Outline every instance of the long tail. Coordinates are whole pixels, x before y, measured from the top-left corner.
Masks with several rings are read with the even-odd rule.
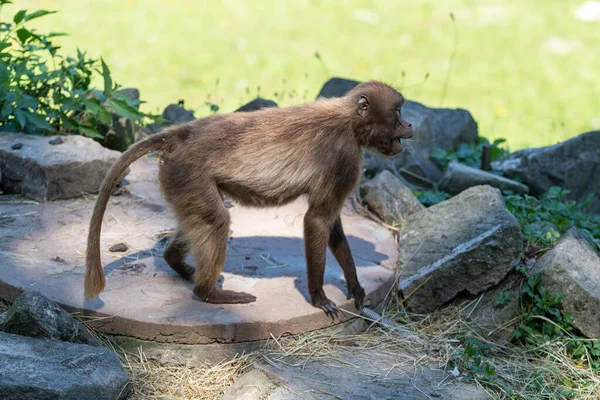
[[[106,207],[114,187],[130,164],[150,152],[162,150],[170,150],[183,141],[189,132],[188,125],[181,125],[166,130],[134,144],[125,152],[121,156],[111,168],[103,181],[93,212],[90,223],[87,243],[85,283],[84,290],[86,299],[97,297],[105,289],[105,276],[102,267],[100,253],[100,242],[101,226]]]

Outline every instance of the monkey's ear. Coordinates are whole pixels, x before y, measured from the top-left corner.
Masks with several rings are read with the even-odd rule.
[[[369,101],[367,97],[363,95],[364,96],[361,96],[358,102],[358,106],[357,111],[360,116],[364,116],[367,114],[369,105]]]

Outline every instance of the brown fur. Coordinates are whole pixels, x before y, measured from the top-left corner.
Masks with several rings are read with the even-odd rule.
[[[282,205],[304,195],[308,196],[309,208],[304,219],[304,236],[310,296],[313,304],[331,314],[338,312],[335,304],[326,298],[322,288],[326,249],[328,244],[344,272],[348,287],[348,297],[354,297],[358,307],[362,306],[364,292],[357,279],[355,266],[339,217],[345,198],[350,194],[360,175],[362,146],[371,147],[390,157],[402,151],[398,138],[412,137],[412,128],[398,113],[404,98],[396,91],[378,81],[359,85],[342,98],[318,100],[310,104],[285,108],[270,108],[253,112],[211,116],[169,129],[135,144],[123,154],[105,178],[91,219],[86,260],[85,294],[87,298],[98,296],[105,286],[99,251],[101,222],[112,189],[127,166],[150,151],[162,151],[159,178],[163,194],[174,209],[180,228],[163,256],[171,267],[183,276],[194,280],[194,293],[203,300],[215,303],[244,303],[256,300],[253,295],[216,289],[216,284],[225,261],[230,219],[221,194],[226,194],[241,204],[260,207]],[[196,271],[184,261],[188,250],[195,256]]]

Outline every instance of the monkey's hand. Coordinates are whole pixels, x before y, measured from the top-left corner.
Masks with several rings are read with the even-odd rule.
[[[359,285],[361,284],[357,284],[357,285],[353,287],[348,289],[347,299],[354,298],[355,300],[355,306],[359,311],[363,309],[364,305],[365,293],[364,289]]]
[[[311,298],[313,306],[320,308],[326,313],[326,315],[332,318],[332,320],[335,320],[335,317],[338,316],[339,310],[334,302],[333,302],[327,298],[323,290],[322,289],[317,292],[311,294]]]

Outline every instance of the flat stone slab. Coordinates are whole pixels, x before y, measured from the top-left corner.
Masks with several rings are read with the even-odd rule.
[[[38,291],[72,311],[81,311],[92,319],[90,323],[99,331],[153,341],[195,344],[260,340],[286,333],[294,334],[337,324],[309,303],[302,233],[303,217],[307,207],[303,199],[280,208],[251,209],[229,204],[232,222],[227,261],[222,274],[223,289],[246,291],[258,297],[256,303],[236,305],[214,305],[199,301],[192,295],[192,285],[173,272],[161,257],[167,242],[165,232],[176,228],[173,215],[159,193],[157,181],[157,158],[145,157],[132,165],[121,195],[111,197],[104,220],[101,244],[103,265],[107,278],[106,289],[97,300],[83,301],[84,258],[89,220],[95,199],[91,197],[40,204],[10,196],[0,196],[0,297],[12,301],[21,288]],[[354,255],[360,281],[373,305],[382,300],[391,288],[398,259],[397,246],[390,232],[376,223],[353,213],[348,206],[341,217]],[[342,309],[355,312],[353,301],[345,299],[346,287],[341,270],[328,250],[324,291]],[[126,253],[108,253],[108,247],[121,242],[129,245]]]
[[[85,193],[93,193],[97,192],[108,170],[121,154],[117,151],[106,149],[92,139],[77,135],[69,136],[40,136],[3,132],[0,136],[0,167],[2,174],[0,181],[0,188],[8,193],[19,193],[38,201],[48,201],[78,197]]]

